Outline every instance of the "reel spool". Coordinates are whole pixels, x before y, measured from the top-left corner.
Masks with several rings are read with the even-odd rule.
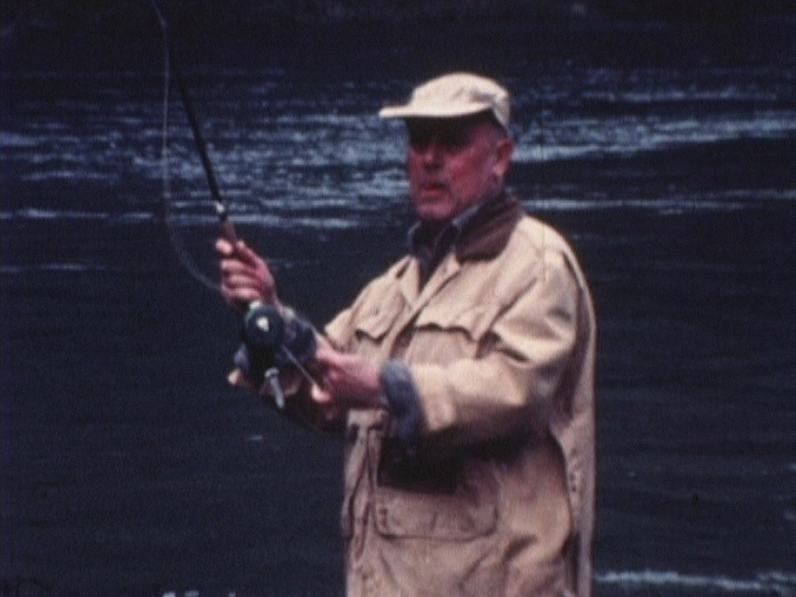
[[[285,402],[285,397],[279,382],[279,373],[276,363],[276,355],[282,349],[285,336],[285,320],[274,306],[261,303],[253,303],[244,315],[241,334],[248,351],[251,373],[257,377],[268,381],[273,392],[276,405],[280,410],[284,408]]]
[[[283,318],[276,308],[272,305],[260,303],[253,303],[244,315],[242,331],[243,340],[250,351],[266,357],[268,361],[273,361],[274,356],[279,350],[285,337],[285,323]],[[265,366],[273,364],[265,362]]]

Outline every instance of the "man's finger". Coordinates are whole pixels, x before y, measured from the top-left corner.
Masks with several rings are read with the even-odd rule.
[[[217,252],[220,256],[225,257],[231,257],[234,252],[234,247],[227,239],[223,238],[218,238],[215,243],[215,248]]]
[[[320,365],[325,368],[327,368],[337,363],[337,358],[338,354],[336,350],[324,343],[320,343],[317,348],[313,359]]]
[[[253,250],[248,247],[244,241],[240,240],[235,245],[235,253],[239,260],[244,263],[253,267],[258,267],[262,261],[258,255]]]
[[[331,404],[332,400],[332,395],[326,390],[322,388],[318,385],[313,385],[311,391],[311,397],[314,402],[318,404],[325,405]]]

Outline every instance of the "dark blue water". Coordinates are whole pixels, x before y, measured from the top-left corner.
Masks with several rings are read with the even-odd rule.
[[[321,323],[352,299],[358,288],[403,251],[404,232],[411,220],[402,176],[402,128],[374,117],[381,103],[403,99],[415,81],[444,69],[463,66],[487,70],[515,91],[517,155],[510,182],[530,210],[563,230],[574,243],[593,287],[600,323],[598,393],[599,485],[594,587],[598,595],[796,595],[796,167],[796,23],[514,27],[504,31],[468,30],[318,33],[301,43],[256,37],[213,44],[179,40],[220,183],[241,235],[272,259],[284,298]],[[80,40],[20,50],[13,68],[3,68],[0,132],[0,256],[2,483],[2,590],[4,595],[275,596],[343,594],[342,556],[337,519],[341,454],[337,442],[290,426],[224,381],[237,340],[237,322],[210,289],[215,269],[208,243],[217,234],[200,164],[178,101],[170,102],[167,156],[163,157],[162,59],[156,39],[115,52],[109,39],[90,49]]]

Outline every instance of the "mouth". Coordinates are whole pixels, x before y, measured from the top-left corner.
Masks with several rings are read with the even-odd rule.
[[[435,194],[443,192],[447,190],[447,185],[442,182],[438,181],[426,181],[421,186],[421,191],[424,193],[428,193]]]

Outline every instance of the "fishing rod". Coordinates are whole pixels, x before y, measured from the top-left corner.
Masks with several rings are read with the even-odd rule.
[[[269,383],[277,408],[281,410],[285,405],[285,396],[279,380],[279,366],[285,364],[285,359],[294,365],[306,379],[313,383],[313,378],[302,365],[297,353],[307,360],[316,351],[315,332],[312,327],[296,321],[288,323],[275,306],[259,302],[253,302],[244,314],[241,329],[241,336],[248,353],[246,359],[249,372],[256,377]],[[199,153],[223,236],[234,246],[237,242],[236,230],[229,216],[226,204],[221,195],[196,114],[192,99],[181,71],[169,35],[167,22],[156,0],[150,0],[163,35],[166,66],[164,86],[168,90],[169,79],[168,74],[171,69],[178,88],[181,100],[189,122],[196,148]],[[166,90],[164,113],[164,147],[166,135],[168,95]]]
[[[183,106],[187,116],[196,148],[199,153],[209,189],[214,202],[215,208],[224,237],[234,245],[237,241],[237,236],[234,225],[230,220],[226,204],[220,192],[216,179],[213,167],[208,154],[206,144],[200,128],[192,100],[177,60],[169,35],[167,22],[156,0],[150,0],[162,32],[167,61],[171,66]]]

